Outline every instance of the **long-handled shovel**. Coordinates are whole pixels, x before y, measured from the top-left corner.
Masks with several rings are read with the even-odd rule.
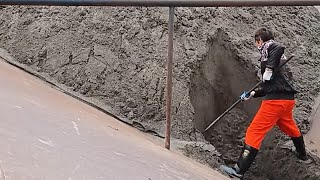
[[[243,100],[239,98],[235,103],[234,103],[225,111],[217,118],[204,130],[204,132],[211,128],[215,123],[221,119],[231,110],[239,103]],[[294,55],[291,55],[288,59],[275,69],[275,72],[279,70],[284,65],[294,57]],[[248,91],[247,92],[249,93],[254,90],[264,82],[262,81],[261,81],[258,83]]]

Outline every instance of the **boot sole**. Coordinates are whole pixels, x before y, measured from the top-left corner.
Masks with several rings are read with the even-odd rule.
[[[243,177],[239,177],[233,174],[227,172],[227,170],[226,172],[224,167],[222,164],[220,167],[220,170],[230,177],[231,179],[236,180],[244,180]]]

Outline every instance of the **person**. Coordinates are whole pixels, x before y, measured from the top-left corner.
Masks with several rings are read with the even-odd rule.
[[[253,162],[260,148],[262,142],[266,134],[276,125],[286,134],[291,137],[296,150],[297,157],[302,160],[307,160],[307,156],[303,137],[293,118],[293,109],[295,105],[295,95],[297,92],[290,83],[283,69],[275,71],[281,62],[285,60],[284,52],[285,48],[277,42],[274,39],[273,33],[269,30],[265,28],[260,28],[255,33],[255,43],[260,52],[260,65],[263,84],[260,87],[251,92],[245,92],[240,96],[241,100],[247,100],[253,97],[264,97],[261,105],[256,115],[247,129],[245,137],[245,144],[238,160],[236,164],[232,167],[222,165],[221,169],[232,177],[242,178]]]

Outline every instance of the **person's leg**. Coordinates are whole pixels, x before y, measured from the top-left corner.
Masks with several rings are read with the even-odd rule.
[[[297,155],[299,159],[303,160],[307,160],[307,156],[305,148],[305,144],[302,135],[293,118],[293,110],[295,103],[295,101],[293,100],[287,100],[282,102],[285,107],[285,110],[281,116],[277,124],[282,131],[289,136],[290,136],[293,142],[296,149]]]
[[[283,110],[283,107],[277,104],[277,101],[269,100],[264,100],[259,110],[247,130],[245,140],[245,145],[243,150],[235,166],[233,167],[221,166],[221,169],[227,173],[231,176],[241,178],[249,168],[253,162],[258,152],[262,142],[265,136],[272,128],[276,123],[279,118],[279,116]]]
[[[253,162],[259,150],[247,145],[245,145],[236,164],[232,167],[230,167],[223,165],[220,167],[222,171],[226,172],[229,176],[234,177],[242,178]]]
[[[293,137],[291,138],[293,142],[296,149],[295,149],[297,154],[296,154],[298,158],[304,161],[308,160],[308,157],[306,152],[304,140],[302,135],[298,137]]]

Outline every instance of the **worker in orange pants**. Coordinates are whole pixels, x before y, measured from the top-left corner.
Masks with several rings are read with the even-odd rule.
[[[275,41],[272,32],[265,28],[261,28],[255,32],[255,42],[261,54],[260,61],[260,65],[263,82],[260,88],[250,92],[245,92],[239,97],[243,100],[247,100],[253,97],[264,97],[260,108],[247,130],[245,138],[245,145],[235,166],[231,167],[225,166],[221,166],[222,170],[232,177],[237,177],[241,179],[253,162],[260,148],[262,142],[267,133],[276,125],[286,134],[291,138],[294,144],[298,158],[302,160],[307,160],[307,156],[303,137],[293,118],[293,109],[295,105],[295,95],[297,92],[289,82],[288,78],[283,70],[275,71],[276,68],[280,66],[281,61],[285,59],[283,54],[285,48]]]

